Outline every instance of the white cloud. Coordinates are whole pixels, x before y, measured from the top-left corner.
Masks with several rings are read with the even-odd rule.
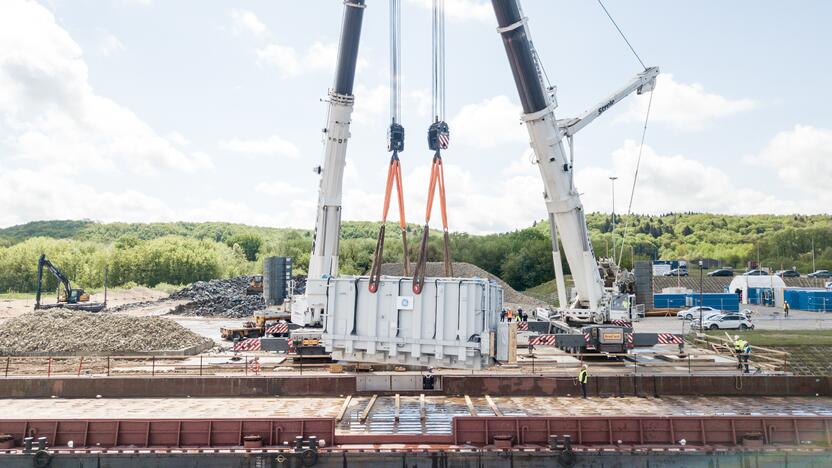
[[[693,131],[701,129],[713,120],[753,109],[758,106],[754,100],[745,98],[732,100],[718,94],[707,92],[701,84],[697,83],[688,84],[675,81],[672,74],[662,74],[658,77],[657,85],[654,94],[650,117],[651,121],[665,123],[681,130]],[[645,119],[649,96],[643,95],[631,100],[630,105],[626,112],[620,116],[618,120],[641,122]]]
[[[263,194],[273,196],[278,196],[286,198],[298,197],[308,193],[308,191],[304,189],[283,181],[270,181],[268,182],[260,182],[255,187],[256,191]]]
[[[54,15],[36,2],[10,0],[4,3],[5,12],[0,17],[0,130],[6,134],[5,143],[10,149],[11,157],[52,169],[56,173],[67,174],[112,172],[125,170],[138,174],[155,174],[160,170],[173,170],[191,173],[213,169],[211,158],[200,152],[185,153],[173,146],[170,141],[160,136],[129,109],[108,98],[96,94],[88,79],[88,71],[81,48],[55,20]]]
[[[450,230],[477,233],[499,232],[529,225],[532,221],[545,218],[545,207],[542,196],[542,183],[536,168],[529,163],[528,155],[524,154],[505,168],[486,180],[460,165],[444,163],[447,194],[447,205]],[[379,183],[369,191],[356,188],[357,182],[345,176],[343,203],[344,214],[342,219],[380,220],[386,166],[373,178]],[[409,222],[423,225],[430,169],[429,163],[416,166],[406,166],[404,173],[405,207]],[[442,223],[439,208],[438,191],[435,196],[430,226],[441,230]],[[388,221],[397,222],[398,216],[394,194]]]
[[[771,139],[759,157],[747,158],[747,161],[755,163],[763,162],[773,168],[780,179],[791,187],[807,191],[818,197],[818,205],[826,205],[818,208],[827,212],[832,211],[832,193],[830,189],[832,185],[832,130],[802,125],[796,125],[792,130],[781,132]]]
[[[389,103],[390,97],[388,85],[381,85],[370,88],[362,84],[358,84],[354,91],[355,101],[352,119],[355,122],[361,124],[370,122],[382,117],[386,121],[389,117]]]
[[[452,144],[456,143],[476,148],[490,148],[507,143],[527,143],[529,138],[526,130],[521,124],[520,117],[522,110],[520,106],[514,103],[506,96],[500,95],[483,101],[479,103],[465,105],[449,122]]]
[[[470,20],[481,21],[494,21],[494,12],[490,2],[482,0],[445,0],[445,10],[446,18],[457,22]],[[428,10],[432,9],[433,0],[410,0],[410,3],[417,5]]]
[[[286,157],[292,159],[296,159],[300,157],[300,149],[293,143],[277,135],[273,135],[262,139],[247,139],[233,138],[230,140],[221,141],[219,144],[220,149],[243,154],[250,157],[257,156],[269,156]]]
[[[230,16],[232,20],[234,32],[238,34],[245,32],[249,33],[256,37],[262,37],[268,34],[268,29],[265,24],[260,21],[256,14],[248,10],[231,9]]]
[[[686,211],[737,214],[816,212],[807,201],[792,201],[765,191],[744,187],[741,180],[735,180],[721,169],[681,155],[659,155],[649,146],[645,144],[633,204],[633,212],[645,214],[657,214]],[[611,185],[608,177],[614,175],[620,177],[616,183],[616,212],[626,212],[632,186],[634,171],[638,154],[638,143],[629,140],[612,153],[610,168],[586,167],[577,171],[575,182],[587,211],[611,211]]]
[[[299,52],[293,47],[275,43],[271,43],[257,49],[256,54],[261,63],[273,66],[279,70],[284,77],[293,77],[310,71],[329,70],[334,68],[337,57],[337,45],[315,42],[304,52]]]
[[[92,218],[102,221],[146,222],[152,220],[176,220],[175,212],[160,200],[133,190],[127,190],[116,192],[100,191],[78,179],[27,169],[5,170],[0,169],[0,206],[7,207],[0,211],[0,227],[21,224],[32,220],[55,219],[83,219]]]
[[[260,64],[271,66],[278,69],[283,77],[295,77],[305,73],[324,70],[328,71],[334,70],[337,57],[337,43],[314,42],[303,50],[272,39],[274,35],[266,25],[251,11],[234,9],[229,13],[232,20],[232,28],[235,34],[247,33],[258,39],[260,45],[256,48],[255,53]],[[358,71],[365,68],[368,62],[363,56],[359,56],[357,64]]]
[[[125,46],[116,36],[109,32],[105,32],[103,37],[98,45],[98,53],[103,56],[107,57],[115,54],[125,50]]]
[[[191,143],[187,138],[177,131],[172,131],[174,132],[169,133],[166,137],[169,141],[179,146],[187,146]]]

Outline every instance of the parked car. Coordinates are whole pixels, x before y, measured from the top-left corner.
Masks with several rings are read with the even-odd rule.
[[[776,276],[783,277],[800,277],[800,273],[793,269],[789,269],[791,270],[780,270],[775,273]]]
[[[734,276],[734,272],[732,270],[726,269],[718,269],[707,273],[707,276],[718,277],[730,277]]]
[[[743,273],[743,276],[767,276],[770,274],[769,273],[763,270],[758,269],[754,269]]]
[[[688,272],[686,268],[677,268],[669,271],[663,274],[665,275],[662,276],[688,276]]]
[[[704,319],[710,316],[717,315],[721,315],[723,311],[707,306],[695,306],[688,309],[677,312],[677,318],[685,320],[691,320],[695,319],[698,320],[700,316],[700,309]]]
[[[727,315],[714,316],[703,321],[702,328],[706,330],[731,329],[737,329],[741,330],[754,329],[754,326],[750,319],[744,315],[740,314],[725,314]],[[692,328],[700,328],[700,325],[696,319],[691,325]]]
[[[814,272],[807,275],[807,277],[814,278],[832,278],[832,272],[831,272],[827,270],[818,270]]]

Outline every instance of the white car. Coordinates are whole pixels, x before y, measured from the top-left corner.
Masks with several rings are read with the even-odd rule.
[[[737,329],[741,330],[754,329],[754,326],[750,319],[741,314],[728,314],[726,315],[714,316],[708,319],[705,319],[702,328],[706,330],[731,329]],[[697,320],[690,325],[694,328],[699,328],[699,324]]]
[[[705,319],[709,316],[717,314],[722,314],[722,311],[708,306],[697,306],[684,310],[677,312],[677,318],[685,320],[691,320],[700,318],[700,309],[702,314],[702,318]]]

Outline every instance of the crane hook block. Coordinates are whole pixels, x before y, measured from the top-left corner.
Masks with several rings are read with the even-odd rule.
[[[397,123],[392,123],[388,130],[388,151],[392,151],[399,152],[404,151],[404,140],[405,134],[404,127]]]
[[[449,145],[449,127],[447,123],[443,121],[437,121],[430,125],[428,132],[428,138],[429,150],[436,151],[443,149],[447,149]]]

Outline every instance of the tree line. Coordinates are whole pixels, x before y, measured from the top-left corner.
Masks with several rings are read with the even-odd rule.
[[[108,272],[110,286],[180,284],[203,280],[262,272],[262,257],[276,255],[293,257],[296,274],[305,274],[312,245],[312,234],[309,230],[269,228],[226,223],[98,223],[90,221],[41,221],[0,230],[0,292],[32,292],[36,286],[37,257],[44,252],[75,284],[87,288],[101,288],[104,284],[104,270]],[[626,216],[592,213],[586,216],[594,252],[599,257],[620,257],[624,268],[631,268],[634,261],[658,259],[712,259],[741,270],[748,261],[760,259],[762,264],[776,269],[796,267],[803,273],[811,271],[814,244],[814,266],[819,269],[832,269],[832,216],[731,216],[691,213],[672,213],[659,216]],[[554,278],[549,229],[547,222],[538,222],[529,227],[505,233],[482,235],[451,233],[451,247],[453,260],[472,263],[500,277],[516,289],[524,290]],[[344,222],[340,245],[340,272],[347,275],[364,274],[370,269],[379,222]],[[384,262],[402,261],[402,242],[399,230],[391,224],[385,240]],[[409,258],[414,262],[417,257],[423,227],[410,225],[408,229]],[[432,231],[429,236],[428,261],[442,261],[442,234]],[[46,280],[48,289],[57,286],[53,277]],[[564,260],[564,272],[570,272]]]

